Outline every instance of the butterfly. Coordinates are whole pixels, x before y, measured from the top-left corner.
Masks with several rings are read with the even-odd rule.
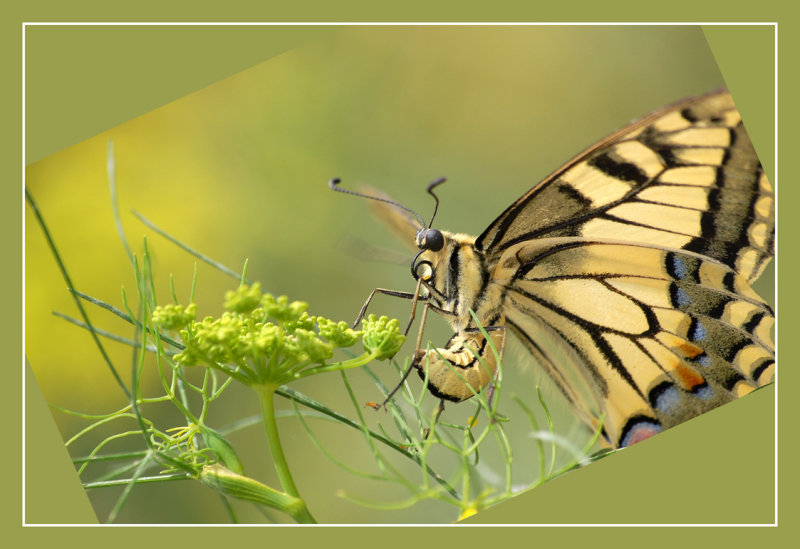
[[[394,231],[417,244],[411,270],[426,305],[445,317],[455,332],[444,347],[418,352],[414,365],[434,396],[459,403],[491,383],[497,363],[492,347],[502,352],[507,331],[514,333],[582,420],[592,430],[600,429],[604,442],[611,447],[626,447],[746,394],[773,380],[776,359],[770,333],[774,323],[773,310],[750,287],[774,254],[774,195],[729,92],[723,89],[666,106],[626,126],[576,156],[513,203],[478,237],[432,229],[417,213],[383,196],[371,196]],[[391,295],[414,298],[414,294],[377,289]]]

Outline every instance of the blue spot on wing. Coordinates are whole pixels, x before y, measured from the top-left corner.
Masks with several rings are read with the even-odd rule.
[[[677,410],[680,405],[680,395],[678,391],[674,386],[670,386],[670,387],[661,392],[656,399],[655,408],[666,413],[672,413]]]
[[[679,279],[684,279],[687,275],[687,267],[684,261],[681,257],[677,255],[672,255],[672,271],[675,276]]]
[[[691,326],[690,331],[690,336],[693,341],[701,341],[705,340],[708,334],[707,329],[700,320],[694,319]]]
[[[691,296],[684,290],[679,287],[675,293],[675,299],[679,307],[685,307],[692,304],[693,300]]]
[[[702,355],[697,356],[694,360],[694,361],[702,366],[707,367],[711,366],[712,361],[710,356],[705,353],[700,354]]]
[[[704,384],[698,388],[693,392],[696,397],[702,400],[707,400],[711,399],[714,395],[715,391],[709,384]]]

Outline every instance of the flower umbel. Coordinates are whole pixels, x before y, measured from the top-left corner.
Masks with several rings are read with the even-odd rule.
[[[372,354],[379,360],[390,358],[395,355],[405,341],[406,336],[401,333],[399,329],[399,321],[396,319],[389,319],[385,315],[378,318],[371,314],[363,323],[363,344],[365,349]]]
[[[249,385],[277,386],[312,374],[358,367],[372,360],[391,358],[398,350],[406,338],[400,333],[398,320],[371,315],[365,320],[363,332],[350,329],[344,321],[338,322],[323,317],[311,316],[306,312],[309,304],[298,301],[291,301],[285,296],[275,297],[268,293],[263,293],[256,282],[253,286],[241,285],[237,290],[227,292],[225,299],[226,311],[219,318],[207,317],[199,321],[194,320],[196,307],[191,305],[185,309],[178,305],[159,307],[154,311],[154,320],[159,327],[172,330],[179,329],[185,349],[174,357],[176,363],[185,366],[204,366],[218,369]],[[334,349],[351,347],[362,337],[365,351],[361,356],[338,362],[330,362],[334,355]]]
[[[167,330],[178,330],[185,327],[196,319],[196,312],[197,306],[193,303],[186,307],[179,305],[169,305],[156,308],[153,313],[153,321],[158,327]]]
[[[226,292],[224,306],[227,310],[239,313],[249,313],[261,304],[262,294],[260,287],[260,283],[256,282],[251,286],[241,284],[237,290]]]
[[[343,321],[337,323],[331,320],[320,318],[318,321],[319,333],[335,347],[341,347],[345,348],[354,345],[360,336],[361,332],[349,328],[348,324]]]
[[[281,492],[243,476],[244,469],[233,449],[223,436],[209,428],[200,431],[207,445],[225,466],[217,464],[205,467],[199,477],[205,484],[227,495],[279,508],[300,522],[309,523],[315,522],[298,492],[282,449],[275,416],[274,393],[282,385],[306,376],[362,366],[375,359],[385,359],[394,356],[405,339],[398,329],[398,321],[372,315],[364,321],[364,332],[349,329],[346,323],[309,315],[307,303],[289,300],[286,296],[275,297],[262,291],[257,283],[250,286],[242,284],[237,290],[225,293],[225,311],[219,318],[207,317],[199,321],[195,320],[196,309],[194,305],[184,308],[179,305],[159,306],[153,313],[153,320],[158,328],[171,331],[179,330],[184,349],[172,358],[177,366],[202,366],[220,371],[253,388],[259,396],[265,430],[276,470],[283,488]],[[352,347],[362,337],[365,352],[359,356],[338,362],[328,362],[333,358],[335,349]]]

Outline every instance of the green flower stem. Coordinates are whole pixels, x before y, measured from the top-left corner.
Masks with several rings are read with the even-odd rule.
[[[299,499],[274,489],[246,476],[237,474],[218,464],[204,467],[200,474],[200,481],[205,485],[227,496],[243,500],[250,501],[271,507],[287,513],[299,522],[303,522],[307,511],[303,502]]]
[[[225,364],[217,362],[209,358],[205,357],[203,360],[207,366],[218,371],[223,374],[231,377],[245,385],[249,385],[252,383],[254,376],[250,374],[249,368],[243,367],[240,364],[237,368],[233,368]]]
[[[285,492],[299,500],[299,508],[293,516],[298,522],[316,524],[315,520],[308,510],[297,489],[288,466],[279,437],[275,418],[274,399],[274,393],[278,386],[269,384],[254,386],[259,396],[266,433],[275,468]]]
[[[365,353],[359,357],[337,363],[327,364],[320,366],[306,369],[299,373],[294,377],[297,379],[311,375],[360,367],[372,361],[378,356],[377,352],[373,353]]]

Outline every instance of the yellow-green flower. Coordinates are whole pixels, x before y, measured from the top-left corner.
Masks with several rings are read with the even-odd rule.
[[[401,347],[406,338],[399,330],[399,321],[396,319],[389,319],[385,316],[377,317],[371,314],[363,323],[363,344],[366,350],[371,353],[376,355],[375,358],[381,360],[393,357]]]

